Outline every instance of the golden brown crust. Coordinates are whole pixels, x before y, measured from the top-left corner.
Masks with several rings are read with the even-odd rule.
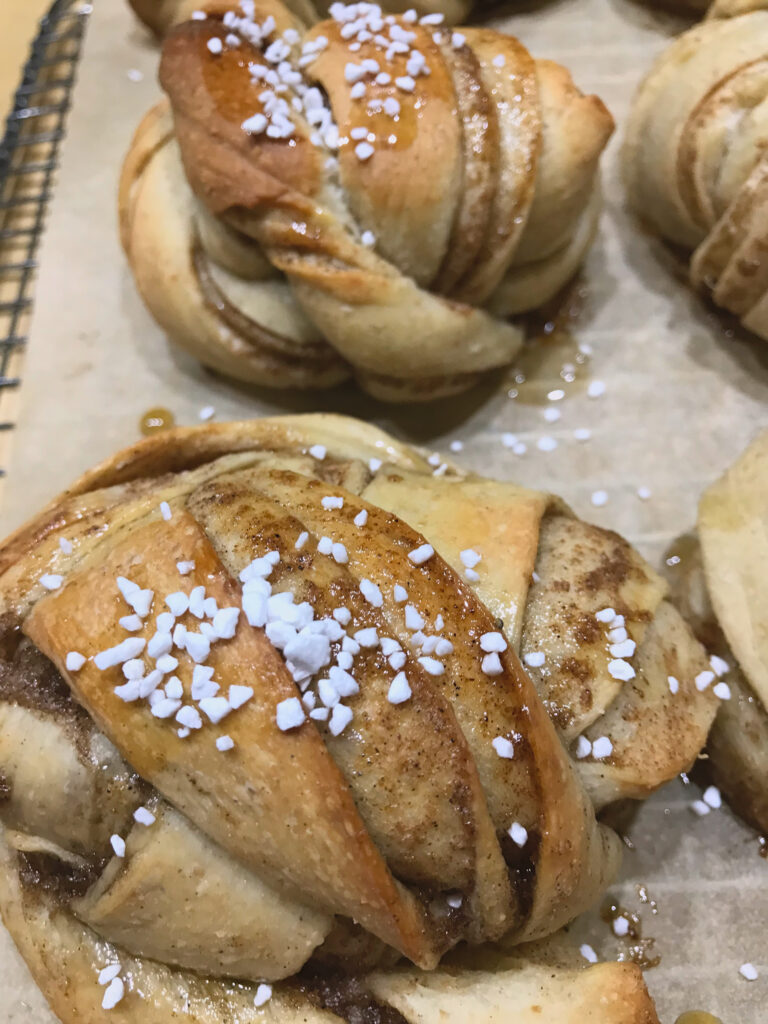
[[[514,1021],[525,1024],[658,1024],[658,1018],[639,969],[627,971],[627,965],[600,964],[587,973],[577,968],[546,969],[545,964],[511,958],[496,964],[496,970],[466,975],[459,970],[449,974],[442,972],[433,975],[404,972],[375,975],[368,981],[374,992],[399,1010],[411,1024],[436,1024],[443,1021],[459,1020],[468,1024],[485,1024],[497,1007],[514,1014]],[[516,998],[509,1000],[513,990]]]
[[[36,544],[50,531],[69,527],[71,517],[77,517],[75,498],[88,493],[131,483],[139,480],[192,469],[231,453],[299,447],[305,450],[315,444],[323,444],[345,457],[377,458],[406,467],[426,469],[428,462],[417,453],[377,428],[357,421],[354,430],[350,432],[351,419],[330,414],[308,414],[212,424],[202,427],[179,428],[144,439],[108,458],[82,475],[44,510],[6,539],[0,551],[0,574],[18,561],[23,552]]]
[[[695,287],[711,295],[715,303],[737,316],[745,327],[764,338],[768,336],[768,279],[764,270],[768,231],[768,166],[765,155],[766,101],[768,94],[768,12],[753,4],[722,9],[711,19],[683,34],[660,56],[636,93],[624,147],[624,169],[630,202],[660,235],[692,252],[690,278]]]
[[[354,918],[384,941],[429,967],[435,960],[419,908],[409,894],[399,891],[359,818],[346,788],[318,733],[311,725],[282,735],[274,726],[274,707],[297,692],[283,661],[263,633],[242,624],[233,639],[210,657],[217,679],[259,679],[259,691],[227,728],[241,755],[230,759],[222,776],[222,757],[203,730],[183,740],[139,704],[125,704],[105,684],[105,674],[89,662],[74,676],[65,670],[66,650],[103,650],[119,642],[125,632],[118,626],[120,596],[115,592],[114,578],[128,575],[141,586],[171,594],[178,583],[177,561],[196,563],[188,582],[201,586],[225,608],[238,602],[237,591],[196,521],[179,510],[168,526],[162,519],[134,529],[91,569],[81,572],[65,589],[40,601],[25,622],[25,632],[69,680],[77,699],[141,775],[232,854],[276,883],[312,896],[312,901],[324,910]],[[113,687],[123,682],[119,667],[106,674]],[[291,764],[290,773],[274,773],[279,764]],[[104,612],[96,619],[88,611],[96,606]],[[288,818],[286,807],[297,808]]]
[[[699,506],[698,528],[711,600],[718,621],[739,663],[764,707],[768,709],[768,637],[764,624],[768,597],[763,568],[768,558],[768,432],[762,432],[725,474],[704,493]]]
[[[707,746],[713,779],[732,809],[761,834],[768,832],[768,715],[739,669],[735,667],[727,676],[731,698],[722,704],[710,733]],[[728,654],[727,647],[723,653]]]
[[[193,12],[202,10],[212,15],[225,13],[233,7],[232,0],[128,0],[131,6],[138,17],[157,35],[161,37],[175,25],[188,20]],[[399,14],[411,7],[421,15],[443,14],[446,24],[457,24],[466,16],[472,6],[468,0],[417,0],[413,3],[403,0],[387,0],[381,5],[384,10]],[[312,0],[286,0],[286,5],[308,25],[325,16],[329,3]],[[476,5],[482,7],[484,0]]]
[[[127,995],[109,1016],[129,1024],[164,1024],[178,1016],[198,1024],[224,1024],[235,1018],[247,1024],[265,1019],[252,1005],[258,984],[205,978],[190,971],[175,970],[144,958],[135,958],[101,940],[46,894],[30,890],[21,883],[17,861],[4,842],[0,842],[0,913],[32,975],[58,1018],[65,1024],[104,1024],[106,1013],[101,1007],[105,989],[97,981],[100,970],[119,961],[127,984]],[[338,1024],[338,1016],[315,1008],[310,1001],[291,991],[282,994],[278,989],[270,1002],[270,1018],[281,1024]]]
[[[709,745],[710,758],[719,784],[736,810],[762,832],[768,830],[768,640],[765,625],[768,603],[765,570],[768,559],[768,433],[762,432],[727,472],[703,494],[699,508],[698,531],[701,547],[701,564],[706,582],[706,600],[698,628],[713,635],[715,651],[733,667],[726,677],[732,695],[718,714]]]
[[[124,246],[145,302],[172,337],[213,368],[248,381],[276,387],[324,387],[351,374],[375,396],[420,400],[469,388],[485,372],[512,360],[522,335],[507,319],[554,294],[574,272],[593,236],[598,217],[597,161],[612,129],[611,117],[598,99],[579,94],[566,70],[550,62],[535,62],[518,41],[489,30],[467,29],[457,47],[430,26],[401,20],[389,27],[406,33],[431,73],[416,76],[413,91],[394,83],[408,80],[406,55],[385,52],[372,32],[353,54],[340,22],[326,20],[305,34],[304,45],[321,47],[308,65],[293,46],[305,87],[319,87],[335,127],[323,135],[294,95],[290,139],[243,131],[242,123],[260,113],[269,91],[258,93],[251,75],[275,75],[270,59],[243,37],[236,47],[227,43],[232,26],[212,18],[180,24],[165,39],[160,76],[174,115],[171,135],[160,113],[150,113],[126,159],[120,198]],[[260,0],[254,20],[275,17],[278,33],[302,27],[276,0]],[[370,60],[384,70],[366,83],[365,99],[351,93],[348,66]],[[370,157],[360,158],[356,138],[366,125],[376,143]],[[213,217],[220,221],[215,247],[201,225]],[[224,266],[220,261],[224,233],[229,235]],[[387,103],[397,103],[397,114],[383,112]]]
[[[231,6],[226,0],[129,0],[130,5],[139,19],[145,24],[157,35],[162,37],[174,25],[189,19],[193,12],[200,10],[204,10],[212,16],[223,13]]]
[[[760,10],[764,10],[768,5],[764,0],[715,0],[708,8],[707,13],[707,19],[738,17],[740,15]]]
[[[150,970],[144,956],[214,977],[281,980],[314,951],[319,965],[360,956],[386,964],[398,953],[429,969],[457,942],[520,941],[550,934],[595,900],[617,869],[618,837],[595,821],[594,803],[624,795],[642,796],[677,770],[677,757],[693,758],[701,740],[681,707],[654,698],[674,657],[700,725],[711,718],[711,697],[688,692],[689,677],[701,667],[700,651],[665,604],[663,586],[621,540],[591,527],[588,556],[577,519],[552,497],[449,470],[437,478],[421,455],[367,425],[335,416],[309,416],[183,429],[149,439],[95,468],[6,542],[0,554],[0,599],[12,633],[47,669],[1,663],[0,772],[14,789],[29,769],[22,737],[52,736],[45,777],[74,780],[88,808],[99,764],[113,763],[118,794],[129,764],[143,787],[105,817],[128,838],[124,864],[109,858],[108,826],[83,831],[74,850],[71,826],[54,814],[44,830],[22,799],[10,802],[9,854],[32,864],[71,937],[82,921],[138,958],[136,970]],[[232,634],[203,657],[220,687],[249,684],[255,693],[224,720],[179,736],[175,724],[115,690],[132,676],[118,665],[66,667],[69,651],[94,656],[126,638],[149,640],[155,619],[129,634],[120,620],[127,608],[115,581],[125,577],[153,597],[152,617],[163,611],[163,595],[200,588],[220,608],[239,608],[242,591],[238,579],[253,559],[272,549],[278,558],[269,575],[272,593],[334,625],[339,606],[350,616],[347,639],[375,629],[376,642],[352,655],[355,686],[343,701],[353,714],[352,728],[336,733],[318,718],[283,732],[274,724],[277,706],[298,694],[295,665],[274,646],[277,636],[240,618]],[[533,604],[528,579],[536,566],[539,605],[556,591],[557,570],[541,554],[551,548],[562,571],[574,573],[573,603],[587,622],[610,601],[638,626],[637,685],[620,687],[579,732],[594,739],[602,729],[614,741],[615,755],[592,765],[569,758],[550,694],[545,708],[520,660],[533,626],[510,606]],[[205,903],[166,941],[160,928],[144,927],[151,884],[160,885],[171,909],[188,895],[208,848],[217,893],[238,883],[259,927],[248,927],[249,915],[229,915],[228,945],[205,946]],[[66,684],[77,703],[17,705],[22,680],[32,678],[38,695]],[[468,980],[468,987],[525,1001],[527,989],[506,976]],[[392,650],[400,650],[411,693],[403,704],[391,701]],[[139,802],[154,808],[157,832],[143,842],[129,819]],[[200,698],[187,691],[191,651],[177,645],[173,659],[190,712]],[[476,582],[466,581],[461,552],[476,543],[488,561]],[[574,530],[575,549],[560,549],[548,539],[553,521]],[[591,652],[596,677],[612,657],[604,636]],[[406,1020],[430,1020],[432,994],[422,1008],[397,1009]],[[201,628],[195,611],[170,616],[190,634]],[[502,638],[497,667],[486,665],[484,644]],[[436,549],[423,565],[409,557],[427,538]],[[186,873],[173,876],[173,842],[185,853]],[[647,760],[645,743],[675,750],[672,757]],[[319,549],[322,536],[342,547],[331,559]],[[559,611],[549,620],[560,635],[571,612]],[[75,733],[64,727],[77,706],[83,723]],[[444,646],[426,657],[427,630]],[[112,761],[83,754],[105,743]],[[487,520],[487,536],[472,529],[480,509]],[[212,741],[225,732],[234,746],[226,753]],[[54,886],[50,866],[59,862],[66,877]],[[61,574],[63,584],[49,592],[46,574]],[[619,1009],[608,1003],[600,1020],[612,1021]],[[156,983],[165,994],[169,976],[163,967]],[[407,584],[408,612],[395,590]],[[305,680],[315,697],[316,671]],[[544,984],[545,1005],[558,1003]],[[434,999],[444,997],[436,974]]]
[[[673,598],[695,634],[711,653],[722,659],[728,667],[725,680],[730,696],[720,706],[708,738],[709,767],[713,780],[735,812],[761,832],[768,830],[768,717],[737,662],[713,610],[698,537],[687,537],[685,562],[674,575]]]
[[[689,768],[705,741],[718,703],[710,688],[698,693],[693,680],[708,667],[704,652],[666,599],[666,585],[623,538],[566,516],[552,508],[542,521],[536,569],[539,579],[532,584],[527,597],[520,653],[539,652],[545,655],[544,665],[530,671],[564,741],[571,747],[592,800],[599,808],[620,799],[646,797],[666,780]],[[631,679],[614,676],[604,654],[610,632],[611,638],[634,646]],[[593,612],[610,607],[623,618],[624,642],[613,636],[609,623],[600,622]],[[606,736],[613,746],[608,764],[583,745],[586,739],[591,745]],[[672,695],[668,683],[670,675],[679,681],[679,689]]]
[[[389,1020],[407,1024],[491,1024],[498,1014],[515,1014],[515,1019],[533,1024],[658,1024],[658,1018],[637,966],[624,964],[602,964],[587,968],[573,966],[573,957],[563,959],[561,948],[541,945],[521,948],[519,955],[501,957],[491,949],[473,961],[429,974],[405,971],[390,975],[380,973],[360,979],[355,988],[381,1011],[392,1013]],[[104,989],[97,984],[97,973],[109,963],[120,962],[128,993],[109,1016],[129,1024],[164,1024],[178,1016],[197,1024],[223,1024],[235,1018],[247,1024],[265,1019],[263,1012],[253,1007],[256,984],[230,983],[164,967],[156,962],[133,958],[102,942],[44,895],[38,896],[21,886],[13,856],[0,841],[0,910],[35,980],[63,1024],[103,1024],[106,1015],[101,1006]],[[275,985],[269,1003],[269,1019],[277,1024],[337,1024],[348,1017],[320,1007],[310,991],[293,985]]]
[[[349,369],[290,299],[286,283],[275,278],[256,246],[228,231],[196,205],[188,189],[176,151],[169,105],[163,100],[147,114],[139,126],[121,172],[119,194],[119,219],[123,248],[131,255],[137,287],[157,318],[190,353],[219,371],[261,384],[267,378],[281,379],[287,387],[329,386],[346,378]],[[174,221],[181,219],[187,227],[183,233],[154,229],[159,208]],[[219,266],[222,238],[230,251],[229,268]],[[236,300],[247,283],[251,293],[243,303]],[[254,299],[258,308],[258,320],[250,314]],[[218,228],[218,235],[211,239],[210,222]]]

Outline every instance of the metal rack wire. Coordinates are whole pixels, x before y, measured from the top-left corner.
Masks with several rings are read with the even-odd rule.
[[[29,55],[0,146],[0,477],[5,477],[8,448],[7,438],[15,423],[24,352],[33,301],[37,249],[44,229],[47,206],[52,194],[60,142],[63,137],[87,18],[92,6],[79,0],[55,0],[48,14],[43,18]]]

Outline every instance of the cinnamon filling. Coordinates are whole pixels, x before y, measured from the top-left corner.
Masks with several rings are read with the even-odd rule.
[[[104,867],[104,862],[95,860],[85,865],[69,863],[50,853],[42,852],[19,852],[17,856],[18,872],[22,886],[35,892],[44,892],[53,896],[57,901],[66,904],[79,897],[83,896],[100,875]]]
[[[407,1024],[406,1018],[396,1010],[377,1001],[371,993],[367,991],[359,978],[345,976],[340,974],[320,975],[302,972],[293,984],[304,996],[308,998],[320,1009],[334,1013],[349,1024]]]

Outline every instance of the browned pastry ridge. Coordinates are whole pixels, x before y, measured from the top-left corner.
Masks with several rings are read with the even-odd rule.
[[[766,0],[714,0],[707,11],[707,18],[711,19],[735,17],[744,14],[764,10],[768,7]]]
[[[727,0],[713,9],[713,17],[678,37],[658,59],[636,93],[628,124],[624,149],[624,171],[630,202],[640,216],[667,240],[691,252],[690,282],[739,319],[745,328],[768,340],[768,158],[765,153],[768,121],[768,10],[740,13],[746,5]]]
[[[709,738],[708,753],[715,780],[733,808],[763,834],[768,831],[768,600],[768,432],[762,432],[720,480],[716,481],[705,493],[700,501],[696,544],[677,585],[675,595],[701,641],[722,659],[723,681],[730,691],[730,699],[722,702]]]
[[[707,19],[728,18],[759,10],[764,10],[768,5],[767,0],[644,0],[651,6],[670,9],[682,15],[697,16],[701,17],[705,15]]]
[[[141,122],[124,164],[120,192],[121,238],[139,290],[150,311],[172,339],[214,370],[253,384],[281,388],[323,388],[352,376],[369,392],[385,399],[423,400],[467,389],[488,372],[511,363],[522,341],[522,331],[508,319],[550,299],[575,274],[595,234],[599,212],[598,159],[612,129],[612,119],[598,98],[580,94],[564,67],[534,59],[517,40],[492,30],[467,28],[455,34],[397,16],[390,23],[373,8],[355,22],[344,21],[349,9],[307,31],[284,6],[263,0],[250,17],[211,17],[178,25],[164,41],[160,78],[168,97]]]
[[[490,1021],[504,1007],[522,1021],[643,1024],[657,1020],[634,967],[555,971],[546,955],[510,947],[551,933],[592,903],[617,870],[620,842],[594,811],[625,796],[642,797],[692,763],[706,737],[718,701],[694,685],[706,657],[666,597],[664,584],[621,537],[579,521],[557,498],[447,468],[438,476],[420,454],[364,423],[333,416],[304,416],[178,430],[144,441],[87,474],[0,548],[0,765],[3,848],[0,901],[3,917],[55,1012],[68,1024],[103,1020],[98,971],[119,963],[119,1019],[152,1024],[182,1013],[204,1022],[260,1019],[252,1002],[273,981],[269,1021]],[[343,1007],[351,990],[395,1015],[355,1019]],[[433,969],[458,943],[469,943],[468,958]],[[681,681],[674,696],[666,683],[670,673]],[[404,956],[419,968],[392,967]]]
[[[162,36],[173,26],[187,20],[196,12],[202,10],[209,13],[224,12],[232,7],[232,3],[225,0],[129,0],[130,5],[141,20],[158,36]],[[471,10],[491,5],[487,0],[444,0],[417,0],[413,3],[389,2],[385,1],[381,6],[386,12],[399,13],[411,8],[421,16],[441,14],[447,24],[456,24],[466,17]],[[286,6],[308,25],[327,17],[330,3],[311,0],[286,0]]]
[[[662,12],[668,12],[693,19],[695,17],[701,17],[705,14],[711,0],[640,0],[640,2],[653,9],[657,9]],[[132,5],[138,8],[138,4],[135,3]]]

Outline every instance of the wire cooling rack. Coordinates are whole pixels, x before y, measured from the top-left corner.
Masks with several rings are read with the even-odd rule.
[[[8,451],[8,437],[15,424],[24,353],[33,300],[37,250],[44,229],[46,212],[52,193],[60,143],[63,136],[87,19],[92,6],[80,0],[55,0],[47,15],[42,19],[9,114],[0,146],[0,477],[5,477]]]

